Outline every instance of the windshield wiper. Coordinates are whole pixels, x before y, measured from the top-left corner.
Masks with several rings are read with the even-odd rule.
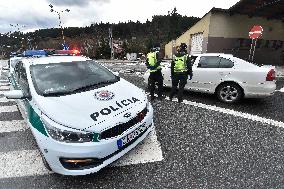
[[[85,91],[92,88],[97,88],[103,85],[111,84],[117,82],[117,80],[112,80],[110,81],[105,81],[89,85],[84,86],[76,89],[72,90],[72,92],[76,92]]]
[[[70,91],[59,91],[55,92],[43,93],[43,96],[47,97],[48,96],[61,96],[70,94]]]
[[[86,91],[90,89],[97,88],[104,85],[104,86],[110,84],[117,82],[119,80],[113,80],[109,81],[105,81],[93,84],[88,85],[81,87],[71,90],[67,91],[54,91],[56,92],[43,93],[43,96],[59,96],[68,95],[74,93],[80,92],[82,91]]]

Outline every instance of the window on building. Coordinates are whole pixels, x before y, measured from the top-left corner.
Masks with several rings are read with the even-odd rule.
[[[244,39],[242,46],[243,47],[250,47],[251,45],[252,40],[250,39]]]
[[[243,39],[239,38],[240,39],[236,39],[234,43],[234,48],[240,48],[242,43]]]
[[[200,59],[198,66],[198,67],[203,68],[218,68],[219,66],[220,60],[221,58],[217,56],[202,56]]]
[[[256,48],[259,48],[263,45],[261,44],[265,41],[262,39],[258,39],[256,43]]]
[[[276,50],[281,49],[283,45],[283,41],[278,40],[276,44]]]
[[[264,47],[267,48],[269,47],[269,40],[266,40]]]

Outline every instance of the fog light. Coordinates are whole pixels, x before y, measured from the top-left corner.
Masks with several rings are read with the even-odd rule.
[[[79,159],[75,160],[71,159],[63,159],[63,162],[70,163],[88,163],[93,162],[93,159]]]
[[[88,158],[84,159],[82,158],[78,159],[64,158],[60,158],[60,161],[63,167],[70,170],[80,170],[88,168],[92,168],[98,166],[103,163],[103,161],[99,159],[95,158]]]

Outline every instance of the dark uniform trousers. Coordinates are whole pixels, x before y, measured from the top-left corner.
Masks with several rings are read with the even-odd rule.
[[[163,78],[162,74],[160,70],[159,70],[155,72],[151,72],[149,78],[149,88],[151,97],[154,98],[155,83],[157,82],[158,88],[158,97],[162,97],[163,82]]]
[[[175,73],[174,75],[173,73],[172,80],[172,87],[170,97],[170,99],[172,99],[174,95],[175,95],[177,91],[177,87],[179,86],[178,95],[178,101],[182,101],[183,99],[183,94],[184,88],[187,83],[188,75],[185,73]]]

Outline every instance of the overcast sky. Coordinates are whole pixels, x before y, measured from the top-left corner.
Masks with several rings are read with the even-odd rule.
[[[0,33],[18,30],[14,27],[10,27],[10,23],[14,25],[19,24],[21,31],[30,31],[41,28],[47,28],[58,27],[58,17],[54,12],[51,14],[49,4],[53,4],[56,10],[61,10],[70,9],[70,13],[63,13],[62,16],[63,26],[85,26],[95,22],[105,22],[116,23],[130,20],[144,22],[148,19],[151,20],[153,15],[165,15],[169,11],[176,7],[179,14],[190,16],[201,17],[214,7],[227,9],[239,1],[240,0],[194,0],[196,1],[188,0],[0,0]]]

